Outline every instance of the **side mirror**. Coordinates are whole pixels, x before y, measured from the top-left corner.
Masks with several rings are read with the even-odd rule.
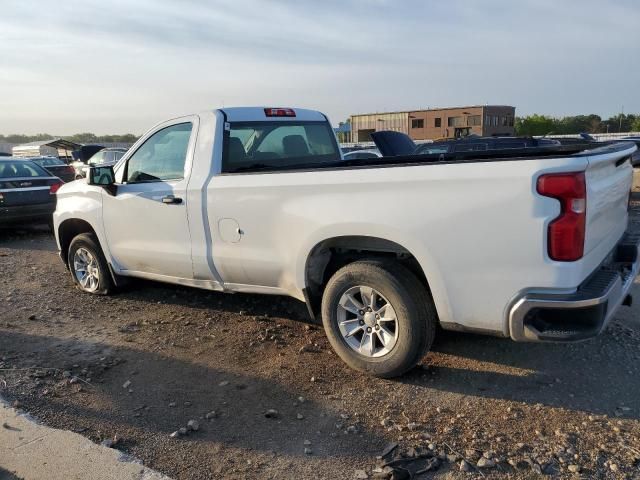
[[[104,187],[111,195],[115,195],[115,174],[112,166],[90,166],[88,171],[87,182],[90,185],[94,185]]]

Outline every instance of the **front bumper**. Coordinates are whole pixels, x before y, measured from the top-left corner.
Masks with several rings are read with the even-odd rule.
[[[519,296],[513,304],[509,314],[510,337],[515,341],[554,342],[567,342],[583,340],[596,336],[604,330],[620,305],[627,300],[629,292],[640,269],[640,235],[627,233],[613,250],[605,263],[571,294],[557,294],[529,292]]]

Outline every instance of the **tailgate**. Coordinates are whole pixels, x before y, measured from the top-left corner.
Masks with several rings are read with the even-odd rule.
[[[587,200],[587,209],[585,249],[585,255],[600,245],[605,244],[611,248],[618,242],[627,228],[629,195],[632,187],[633,168],[630,162],[630,157],[636,147],[629,144],[612,144],[590,152],[588,156],[588,166],[586,172]]]
[[[20,206],[50,203],[55,200],[55,196],[50,194],[50,185],[60,181],[56,179],[26,178],[17,178],[15,179],[0,179],[0,206],[6,207],[13,206]]]

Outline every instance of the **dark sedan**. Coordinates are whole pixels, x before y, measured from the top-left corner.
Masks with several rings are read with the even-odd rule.
[[[43,156],[39,157],[26,158],[42,167],[53,175],[59,178],[65,182],[69,182],[75,180],[75,170],[73,166],[67,164],[58,158],[49,156]]]
[[[62,181],[35,163],[24,159],[6,158],[0,158],[0,225],[18,225],[44,223],[51,225],[52,216],[56,203],[56,191],[63,185]]]

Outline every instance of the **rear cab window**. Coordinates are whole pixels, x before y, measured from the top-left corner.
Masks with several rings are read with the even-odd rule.
[[[43,177],[50,177],[51,175],[41,167],[30,161],[0,161],[0,178],[20,178]]]
[[[230,122],[226,131],[222,167],[222,173],[260,171],[290,170],[333,166],[342,159],[331,125],[325,121],[274,121],[242,122]]]

